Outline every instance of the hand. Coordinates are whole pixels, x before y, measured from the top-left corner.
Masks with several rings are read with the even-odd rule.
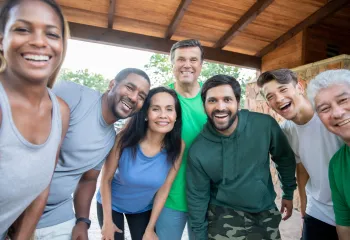
[[[78,222],[74,227],[72,231],[72,240],[88,240],[88,225],[84,222]]]
[[[281,204],[281,208],[280,210],[281,214],[285,213],[285,215],[282,219],[282,220],[286,220],[290,218],[292,214],[293,210],[293,201],[291,200],[282,199]]]
[[[147,228],[143,236],[142,240],[158,240],[158,238],[155,232],[153,231],[155,230],[149,230]]]
[[[117,227],[114,223],[106,223],[104,224],[103,224],[101,232],[102,236],[101,240],[114,240],[114,236],[115,232],[122,233],[123,233],[123,231]]]

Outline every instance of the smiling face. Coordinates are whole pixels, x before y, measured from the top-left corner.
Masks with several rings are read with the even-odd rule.
[[[335,84],[330,86],[319,91],[315,98],[315,107],[319,117],[328,130],[333,133],[341,137],[346,143],[350,143],[350,85],[343,83],[345,84]]]
[[[216,130],[225,135],[229,135],[233,132],[237,125],[237,119],[238,103],[234,94],[232,87],[229,85],[219,85],[221,86],[214,87],[208,90],[206,94],[205,105],[205,110],[208,116],[209,122],[213,125]]]
[[[4,57],[8,63],[5,72],[12,76],[32,82],[37,83],[47,82],[50,77],[60,64],[63,56],[63,46],[62,25],[59,17],[53,9],[46,3],[39,1],[22,1],[9,11],[9,17],[5,27],[4,33],[1,37],[1,46],[3,50]]]
[[[174,127],[175,122],[177,117],[175,106],[175,98],[168,93],[164,92],[160,92],[152,96],[147,114],[148,124],[148,130],[154,132],[161,133],[165,134],[171,131]]]
[[[292,82],[287,84],[282,84],[276,81],[277,80],[272,80],[263,85],[262,90],[263,94],[265,97],[269,106],[276,112],[284,118],[288,120],[292,120],[296,118],[299,113],[301,108],[301,104],[304,98],[302,92],[303,92],[302,87],[298,84],[294,85]]]
[[[147,80],[143,77],[134,73],[131,73],[123,80],[117,83],[114,79],[108,93],[107,98],[108,107],[109,109],[117,119],[124,119],[139,111],[141,108],[148,94],[150,87],[150,85]]]
[[[198,47],[188,47],[184,48],[180,48],[176,49],[174,53],[173,68],[173,73],[175,77],[176,81],[185,84],[194,84],[197,80],[201,72],[202,67],[201,52],[200,48]]]

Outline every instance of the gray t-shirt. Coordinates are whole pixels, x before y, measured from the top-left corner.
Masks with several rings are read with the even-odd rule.
[[[43,228],[59,224],[72,219],[75,217],[73,209],[73,200],[72,196],[83,173],[92,169],[100,170],[104,160],[114,144],[116,134],[114,128],[113,124],[107,125],[103,118],[102,111],[102,93],[83,86],[70,82],[63,81],[56,84],[53,90],[57,96],[61,97],[69,106],[70,110],[70,121],[68,130],[62,145],[58,164],[55,171],[51,185],[48,201],[37,228]]]
[[[328,176],[328,169],[330,160],[334,154],[344,143],[341,139],[328,131],[322,123],[318,116],[314,114],[313,118],[307,123],[303,125],[298,125],[291,121],[286,121],[280,126],[286,135],[292,149],[293,149],[297,163],[302,163],[310,177],[307,183],[306,188],[307,202],[306,213],[311,216],[330,225],[335,225],[335,219]]]
[[[39,145],[34,144],[26,140],[17,128],[13,120],[9,100],[0,82],[0,106],[2,114],[2,119],[0,129],[0,239],[2,239],[7,230],[12,224],[32,202],[38,196],[48,187],[54,170],[56,157],[62,134],[62,123],[59,104],[55,95],[48,89],[49,95],[52,102],[52,114],[51,131],[46,141]]]

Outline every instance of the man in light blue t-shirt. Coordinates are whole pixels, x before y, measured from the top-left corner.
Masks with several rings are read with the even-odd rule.
[[[116,134],[113,125],[117,120],[126,118],[140,110],[150,89],[150,80],[146,73],[138,69],[128,68],[121,71],[110,83],[108,90],[103,95],[99,92],[77,84],[63,81],[57,84],[53,90],[55,94],[63,99],[68,105],[70,109],[70,121],[68,131],[62,145],[58,163],[53,177],[46,207],[35,232],[35,239],[65,240],[88,239],[87,231],[90,226],[89,214],[91,201],[95,192],[97,179],[103,164],[104,160],[114,144]]]

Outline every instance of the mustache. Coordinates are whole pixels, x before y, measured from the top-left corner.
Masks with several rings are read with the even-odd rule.
[[[129,105],[131,108],[135,108],[136,103],[134,103],[136,102],[132,100],[126,96],[123,97],[119,100],[122,101]]]
[[[213,116],[217,114],[228,114],[230,117],[232,114],[232,112],[228,110],[214,110],[211,115]]]

